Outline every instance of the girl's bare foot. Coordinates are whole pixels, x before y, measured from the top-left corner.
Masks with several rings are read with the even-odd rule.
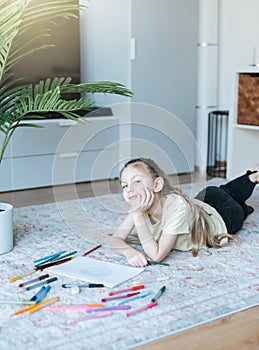
[[[254,183],[259,183],[259,171],[257,171],[252,173],[249,175],[249,177],[250,181]]]

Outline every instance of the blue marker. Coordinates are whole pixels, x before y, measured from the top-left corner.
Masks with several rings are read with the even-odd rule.
[[[36,300],[35,299],[36,303],[37,303],[41,302],[45,297],[49,291],[51,287],[49,286],[51,285],[48,285],[44,287],[44,290],[40,291],[42,292],[38,294]]]
[[[35,301],[36,300],[38,295],[43,291],[44,291],[45,287],[43,285],[39,290],[30,300],[31,301]]]
[[[31,301],[35,301],[35,303],[38,303],[43,300],[46,295],[49,291],[50,290],[50,286],[48,285],[46,286],[42,286],[38,292],[29,300]]]
[[[141,298],[143,298],[149,295],[151,293],[149,292],[143,292],[141,293],[136,295],[128,298],[118,303],[118,305],[122,305],[131,301]]]

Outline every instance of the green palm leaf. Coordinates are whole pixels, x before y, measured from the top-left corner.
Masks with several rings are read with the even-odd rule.
[[[41,84],[37,84],[33,93],[32,85],[30,85],[23,90],[22,95],[18,97],[17,101],[15,102],[16,114],[14,121],[18,121],[24,119],[26,115],[32,116],[33,113],[37,113],[56,112],[63,114],[70,115],[73,120],[76,115],[78,119],[79,117],[74,112],[80,109],[86,109],[94,103],[89,99],[85,99],[65,100],[61,98],[61,91],[59,83],[55,82],[51,88],[52,89],[47,90],[42,80]]]
[[[13,79],[13,69],[17,63],[38,51],[54,45],[48,44],[35,44],[38,39],[44,39],[49,36],[54,23],[57,18],[67,18],[78,17],[79,11],[85,8],[73,0],[46,0],[37,3],[33,0],[0,0],[0,132],[4,133],[4,138],[0,152],[0,164],[7,146],[14,132],[17,127],[38,127],[38,125],[30,122],[23,122],[33,117],[36,118],[44,118],[44,113],[51,112],[57,112],[65,117],[73,120],[80,121],[81,117],[75,112],[81,109],[87,109],[94,104],[93,98],[89,98],[89,94],[102,93],[116,94],[128,97],[132,97],[132,92],[123,85],[118,83],[107,81],[76,84],[73,84],[70,77],[58,77],[41,81],[33,87],[32,84],[22,85],[23,76],[18,79]],[[63,99],[69,93],[74,93],[81,94],[82,98],[71,100]]]

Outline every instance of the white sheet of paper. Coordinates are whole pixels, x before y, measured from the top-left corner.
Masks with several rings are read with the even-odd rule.
[[[52,273],[69,277],[77,279],[91,283],[100,283],[104,284],[104,286],[112,288],[136,276],[145,270],[142,268],[137,268],[98,260],[87,257],[77,257],[69,261],[60,265],[59,265],[48,268],[46,270]]]

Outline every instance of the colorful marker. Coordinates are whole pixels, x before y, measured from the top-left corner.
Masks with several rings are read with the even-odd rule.
[[[43,285],[38,292],[34,295],[31,297],[30,301],[35,301],[36,304],[37,295],[38,296],[39,295],[44,291],[45,287]]]
[[[47,307],[46,310],[49,311],[55,312],[56,311],[86,311],[91,308],[102,308],[105,306],[102,304],[88,304],[84,305],[60,305]]]
[[[124,300],[118,303],[118,305],[123,305],[126,301],[127,303],[129,302],[137,299],[146,297],[146,296],[150,295],[150,292],[143,292],[139,294],[131,297],[126,300]]]
[[[128,312],[126,313],[126,317],[128,317],[134,315],[138,313],[149,309],[159,304],[156,302],[151,302],[153,303],[147,304],[147,305],[143,307],[130,312]]]
[[[151,302],[153,302],[157,301],[160,297],[165,291],[166,290],[166,286],[163,286],[158,292],[151,300]]]
[[[45,301],[43,301],[39,303],[32,307],[28,310],[27,311],[28,314],[31,314],[40,310],[58,301],[59,301],[59,297],[56,297],[49,299]]]
[[[51,287],[49,285],[42,287],[42,288],[36,295],[36,297],[35,302],[38,303],[42,301],[45,297],[49,291]]]
[[[44,279],[49,277],[49,274],[45,274],[45,275],[40,276],[36,278],[23,283],[21,283],[20,282],[19,287],[23,287],[33,283]]]
[[[88,320],[98,318],[105,317],[110,315],[113,313],[110,311],[106,311],[92,315],[89,315],[84,317],[72,319],[68,320],[68,324],[71,324],[79,322]]]
[[[122,310],[130,309],[132,307],[129,305],[116,305],[118,306],[114,306],[99,308],[92,308],[87,310],[87,313],[102,311],[120,310]]]
[[[143,285],[139,285],[137,286],[131,287],[127,289],[117,291],[113,291],[109,292],[109,296],[111,296],[122,293],[126,292],[131,291],[137,290],[145,288],[145,286]]]
[[[15,316],[25,312],[28,312],[36,308],[35,311],[37,311],[49,305],[58,301],[59,301],[59,297],[56,297],[43,301],[37,304],[35,304],[32,306],[27,307],[19,310],[14,313],[13,315]]]
[[[134,292],[136,293],[131,293],[119,296],[110,297],[106,298],[102,298],[101,301],[102,302],[106,302],[108,301],[120,299],[127,298],[131,297],[135,295],[140,294],[140,292]]]
[[[22,279],[22,278],[30,275],[36,272],[37,269],[36,268],[32,270],[20,275],[10,278],[9,281],[11,283],[16,281],[17,280]]]
[[[45,284],[48,284],[53,282],[57,280],[59,278],[55,277],[53,277],[49,279],[48,280],[39,282],[35,284],[31,285],[27,287],[26,286],[26,290],[30,290],[36,288]]]

